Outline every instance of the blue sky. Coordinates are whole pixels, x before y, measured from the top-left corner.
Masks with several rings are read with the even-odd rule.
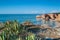
[[[35,14],[39,13],[38,14],[46,13],[59,12],[60,12],[60,0],[0,0],[0,14],[8,14],[6,13],[10,14],[14,13],[13,14],[19,13],[17,14],[23,14],[21,13],[26,14],[33,14],[31,13]]]

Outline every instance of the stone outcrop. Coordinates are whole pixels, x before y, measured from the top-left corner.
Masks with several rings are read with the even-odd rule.
[[[52,13],[54,14],[51,13],[49,14],[42,14],[41,16],[37,15],[36,18],[37,19],[43,18],[43,19],[47,20],[51,19],[56,21],[60,21],[60,13]]]
[[[60,38],[60,27],[57,28],[49,28],[49,27],[47,29],[45,28],[46,30],[45,30],[39,33],[38,33],[38,35],[42,35],[49,38]],[[46,27],[46,26],[45,26]]]

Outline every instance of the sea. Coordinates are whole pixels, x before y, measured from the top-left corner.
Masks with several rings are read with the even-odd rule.
[[[4,22],[9,20],[13,20],[11,21],[15,20],[20,21],[18,22],[22,23],[29,20],[30,21],[34,23],[36,23],[36,16],[41,14],[0,14],[0,22]]]
[[[24,21],[29,21],[33,23],[33,24],[37,24],[42,25],[42,20],[38,21],[36,20],[36,16],[39,15],[43,15],[41,14],[0,14],[0,22],[3,22],[16,20],[21,23],[26,22]],[[46,23],[49,24],[50,24],[50,22]],[[52,25],[54,26],[54,22]]]

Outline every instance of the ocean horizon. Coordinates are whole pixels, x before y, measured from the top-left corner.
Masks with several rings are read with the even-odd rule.
[[[41,20],[37,21],[36,16],[39,15],[43,15],[41,14],[0,14],[0,22],[12,21],[16,20],[22,24],[23,23],[26,21],[29,21],[36,25],[43,25],[43,21]],[[55,25],[55,21],[52,25],[50,25],[51,23],[49,20],[47,24],[49,24],[47,25],[54,26]],[[45,24],[46,24],[46,23],[45,22]]]
[[[23,23],[23,22],[28,20],[34,23],[35,24],[37,20],[36,21],[36,17],[37,15],[41,15],[42,14],[0,14],[0,22],[10,21],[17,20],[19,22]]]

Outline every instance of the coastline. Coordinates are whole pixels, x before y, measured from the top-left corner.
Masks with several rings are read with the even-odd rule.
[[[12,34],[12,31],[15,32],[11,35],[15,35],[14,34],[17,36],[20,35],[21,36],[25,36],[30,34],[28,33],[31,33],[40,37],[41,38],[45,38],[45,40],[47,36],[47,39],[51,38],[52,39],[56,39],[60,38],[60,33],[59,29],[60,31],[60,26],[56,24],[58,26],[52,27],[44,23],[46,21],[41,20],[44,22],[40,25],[40,23],[38,24],[34,24],[31,20],[30,22],[29,20],[22,23],[18,22],[20,21],[14,20],[9,21],[11,20],[3,22],[0,23],[0,27],[3,27],[1,28],[0,29],[0,36],[1,34],[2,33],[6,31],[4,30],[9,31],[8,34],[9,35],[11,34],[9,32],[11,31]],[[56,22],[59,24],[59,22],[57,20]],[[36,14],[34,17],[36,18]],[[40,21],[38,19],[38,21],[39,23]],[[39,16],[38,18],[40,19]],[[35,18],[34,20],[36,20]],[[53,22],[52,20],[51,22]],[[20,29],[21,27],[21,31]],[[28,18],[27,17],[27,19],[28,19]],[[13,29],[13,28],[14,28],[15,29]],[[17,31],[16,32],[16,30],[17,30]],[[21,32],[22,32],[22,33],[21,34]],[[24,34],[25,32],[25,35]],[[4,33],[4,35],[5,35],[5,34]],[[53,36],[53,34],[54,34],[54,35]],[[37,23],[37,21],[36,22]],[[11,30],[11,29],[12,29],[12,30]]]

